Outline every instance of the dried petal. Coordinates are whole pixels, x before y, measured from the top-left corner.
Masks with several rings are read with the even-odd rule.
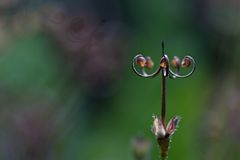
[[[163,123],[162,123],[160,118],[154,115],[154,117],[153,115],[154,120],[152,128],[152,131],[158,139],[160,138],[164,138],[166,134],[166,131],[163,125]]]
[[[176,130],[177,127],[180,121],[180,117],[178,116],[176,116],[172,118],[169,122],[166,128],[167,135],[171,136],[172,135],[173,135]]]

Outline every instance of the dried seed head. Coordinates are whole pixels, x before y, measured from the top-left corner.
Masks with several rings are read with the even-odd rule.
[[[141,55],[136,58],[136,63],[142,68],[144,68],[146,65],[146,59],[142,56]]]
[[[148,69],[152,69],[154,65],[154,63],[151,58],[152,57],[146,57],[146,66]]]
[[[181,66],[180,61],[180,59],[176,56],[174,56],[171,62],[172,67],[177,68],[179,68]]]
[[[191,59],[187,57],[186,57],[182,60],[181,65],[184,69],[185,68],[189,67],[191,64]]]

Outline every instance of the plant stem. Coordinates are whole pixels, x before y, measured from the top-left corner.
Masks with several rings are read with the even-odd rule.
[[[162,123],[164,127],[165,129],[166,127],[165,126],[165,122],[166,108],[166,76],[165,78],[164,74],[162,74],[162,106],[161,110],[162,108],[161,113]]]
[[[162,76],[162,104],[161,113],[162,123],[164,127],[165,129],[166,127],[165,128],[165,123],[166,107],[166,75],[164,75],[164,69],[163,67]],[[162,56],[164,56],[165,48],[164,49],[165,45],[164,47],[164,41],[162,41]]]

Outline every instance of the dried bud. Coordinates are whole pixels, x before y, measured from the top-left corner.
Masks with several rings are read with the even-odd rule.
[[[142,56],[138,56],[136,59],[136,63],[142,68],[144,68],[146,65],[146,59]]]
[[[152,57],[146,57],[146,67],[149,69],[153,68],[154,64],[154,63],[151,58]]]
[[[176,56],[174,56],[171,62],[172,67],[177,68],[179,68],[181,64],[180,63],[180,59]]]
[[[187,57],[185,57],[182,61],[181,65],[182,65],[183,68],[186,68],[190,66],[191,64],[191,59]]]

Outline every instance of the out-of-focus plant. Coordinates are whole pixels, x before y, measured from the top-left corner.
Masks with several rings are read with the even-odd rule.
[[[133,155],[135,160],[148,160],[150,158],[149,154],[151,146],[151,142],[147,139],[142,136],[139,136],[135,137],[132,141],[132,147]]]

